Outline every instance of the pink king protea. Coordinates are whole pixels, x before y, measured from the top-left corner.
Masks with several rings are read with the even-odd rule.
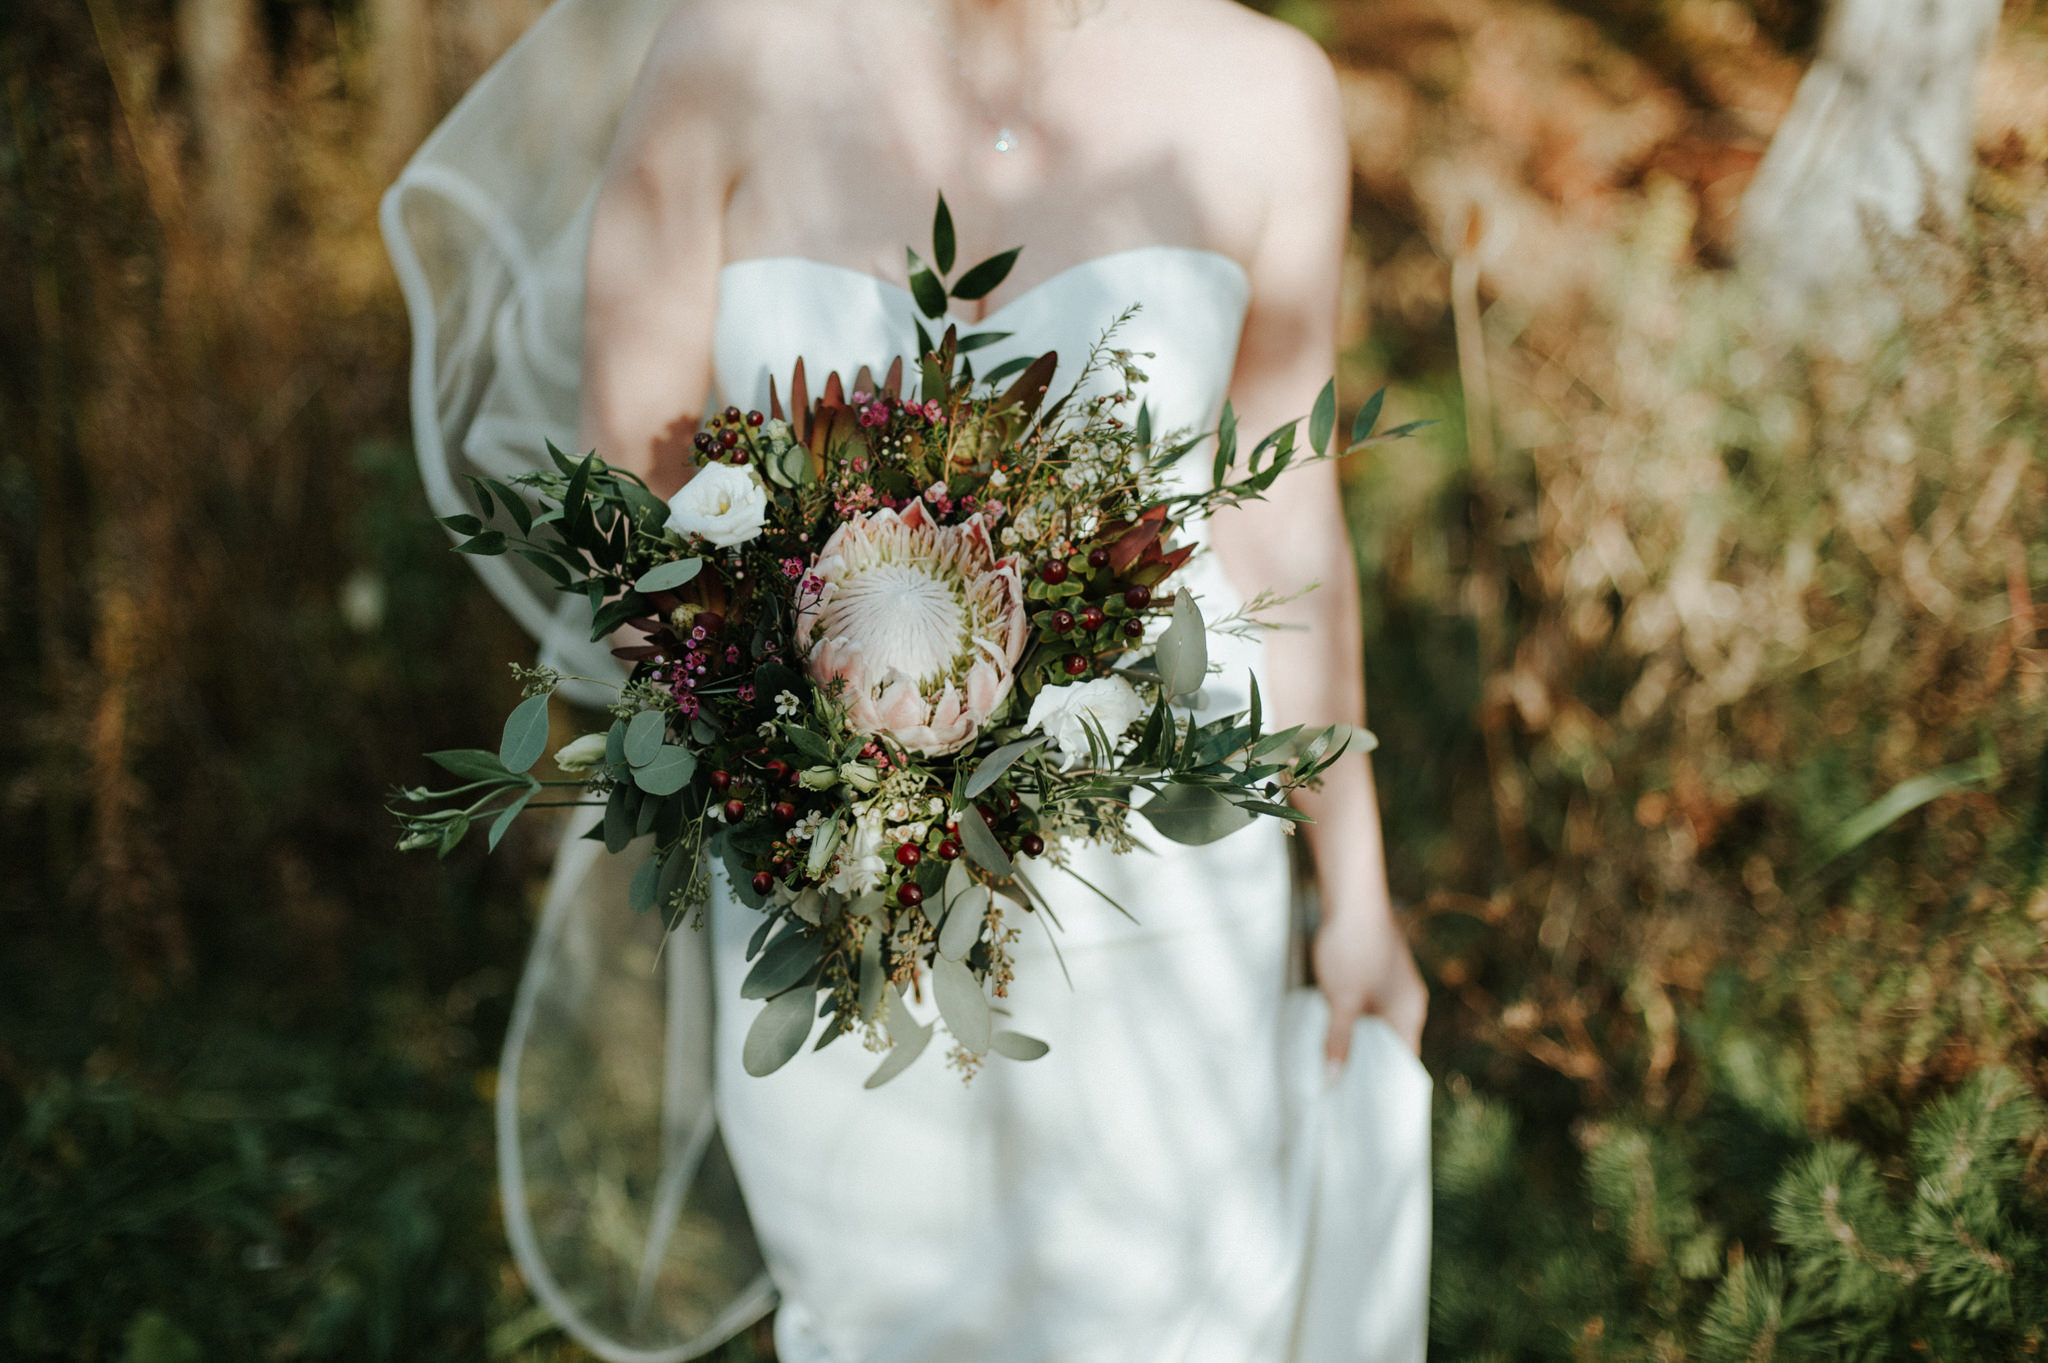
[[[820,588],[800,605],[796,629],[812,678],[822,686],[843,677],[842,699],[854,729],[887,736],[908,750],[930,756],[952,752],[968,744],[1013,688],[1013,670],[1027,642],[1028,620],[1014,558],[996,559],[986,523],[978,515],[956,526],[939,526],[919,499],[900,511],[886,509],[848,519],[830,535],[810,568]]]

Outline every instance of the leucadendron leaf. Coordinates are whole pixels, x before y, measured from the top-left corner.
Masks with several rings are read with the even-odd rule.
[[[1239,808],[1214,790],[1202,786],[1171,784],[1138,810],[1164,837],[1186,845],[1200,845],[1215,841],[1250,824],[1255,816]]]
[[[1191,592],[1182,589],[1175,594],[1172,620],[1155,645],[1154,662],[1168,696],[1189,695],[1200,689],[1207,676],[1208,663],[1205,622]]]
[[[760,1077],[773,1073],[800,1051],[808,1038],[814,1022],[814,990],[796,987],[770,999],[751,1025],[743,1042],[742,1061],[747,1074]]]
[[[942,956],[933,961],[932,971],[934,998],[940,1013],[951,1033],[963,1048],[976,1056],[987,1052],[991,1039],[991,1013],[980,983],[969,969],[958,961]]]

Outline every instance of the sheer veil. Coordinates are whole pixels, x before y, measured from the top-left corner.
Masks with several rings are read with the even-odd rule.
[[[581,1344],[617,1363],[667,1363],[700,1355],[765,1312],[774,1298],[716,1127],[710,1087],[710,967],[703,934],[686,926],[666,935],[657,916],[627,913],[625,888],[636,861],[580,839],[588,820],[567,830],[516,1000],[498,1077],[497,1110],[501,1192],[513,1254],[537,1297]],[[430,502],[439,515],[472,510],[465,475],[511,476],[543,466],[545,441],[572,450],[577,422],[585,249],[597,181],[624,102],[658,27],[677,0],[557,0],[433,131],[384,197],[380,220],[412,320],[411,404],[416,451]],[[587,608],[515,557],[471,558],[491,589],[539,643],[543,661],[586,680],[566,687],[570,700],[601,705],[624,674],[617,661],[587,639]]]

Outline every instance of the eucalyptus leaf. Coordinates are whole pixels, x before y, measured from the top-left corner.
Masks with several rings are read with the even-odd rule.
[[[664,744],[653,759],[633,772],[633,782],[649,795],[660,796],[672,795],[684,788],[694,776],[697,760],[690,750],[680,745]]]
[[[1025,1034],[1013,1031],[1000,1031],[992,1036],[990,1048],[996,1054],[1015,1061],[1031,1061],[1041,1058],[1050,1051],[1048,1043]]]
[[[968,803],[957,813],[956,820],[963,848],[975,863],[994,875],[1006,878],[1015,872],[1013,864],[974,805]]]
[[[992,752],[977,766],[964,787],[963,794],[968,799],[975,798],[997,781],[1017,759],[1046,743],[1049,736],[1041,735],[1036,737],[1016,741],[998,748]]]
[[[1184,589],[1176,593],[1172,620],[1155,645],[1154,660],[1168,694],[1174,696],[1191,694],[1201,687],[1207,675],[1206,627],[1192,593]]]
[[[988,887],[976,884],[952,900],[938,938],[938,948],[943,957],[955,961],[963,961],[980,937],[992,899],[992,893]]]
[[[800,988],[790,990],[770,999],[753,1021],[743,1042],[742,1061],[747,1074],[760,1077],[773,1073],[797,1054],[807,1041],[814,1022],[814,991]]]
[[[1214,790],[1206,787],[1176,783],[1168,785],[1138,810],[1164,837],[1186,845],[1200,845],[1215,841],[1250,824],[1255,816],[1240,808]]]
[[[662,747],[666,728],[666,716],[659,710],[641,710],[629,720],[623,736],[622,754],[626,762],[635,767],[644,767],[658,755]]]
[[[658,901],[658,893],[663,863],[657,857],[649,856],[636,871],[629,885],[628,900],[629,906],[635,913],[643,913],[653,908]]]
[[[813,926],[818,926],[825,921],[826,900],[824,894],[816,886],[809,886],[800,892],[790,906],[792,913],[802,921]]]
[[[885,981],[881,960],[882,933],[878,927],[865,933],[861,951],[857,991],[857,1009],[860,1020],[864,1022],[872,1021],[883,997]]]
[[[742,981],[741,996],[748,999],[771,998],[794,986],[808,974],[821,958],[825,944],[823,935],[815,932],[797,931],[786,934],[771,944]]]
[[[445,750],[427,753],[426,757],[450,773],[467,781],[485,781],[494,780],[516,784],[516,775],[507,769],[497,754],[477,749]]]
[[[544,693],[526,699],[510,713],[504,726],[498,758],[509,772],[522,773],[530,769],[545,752],[548,733],[548,695]]]
[[[487,850],[494,851],[513,822],[537,792],[537,788],[533,788],[521,795],[501,811],[494,820],[489,830],[487,840]]]
[[[932,971],[934,1000],[949,1030],[962,1047],[976,1055],[986,1054],[991,1040],[991,1013],[981,983],[966,966],[942,955],[933,962]]]
[[[928,1026],[908,1040],[896,1042],[884,1060],[864,1083],[864,1088],[873,1089],[887,1083],[901,1073],[917,1060],[929,1042],[932,1034]]]
[[[702,558],[690,557],[670,561],[656,566],[640,576],[633,584],[635,590],[644,593],[670,591],[687,584],[697,577],[703,566]]]
[[[698,850],[685,843],[678,843],[661,859],[659,876],[655,889],[656,903],[665,904],[686,889],[692,879],[699,859]]]
[[[631,802],[634,793],[630,787],[622,783],[613,787],[607,801],[602,823],[604,844],[608,852],[615,854],[624,851],[634,837],[634,807]]]

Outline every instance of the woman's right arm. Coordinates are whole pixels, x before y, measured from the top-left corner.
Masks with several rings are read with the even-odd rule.
[[[629,99],[597,193],[587,264],[579,443],[641,476],[664,497],[681,484],[690,465],[688,447],[712,384],[713,325],[725,206],[743,151],[737,110],[748,108],[748,92],[739,88],[747,65],[726,39],[731,5],[716,1],[684,5],[663,27]]]

